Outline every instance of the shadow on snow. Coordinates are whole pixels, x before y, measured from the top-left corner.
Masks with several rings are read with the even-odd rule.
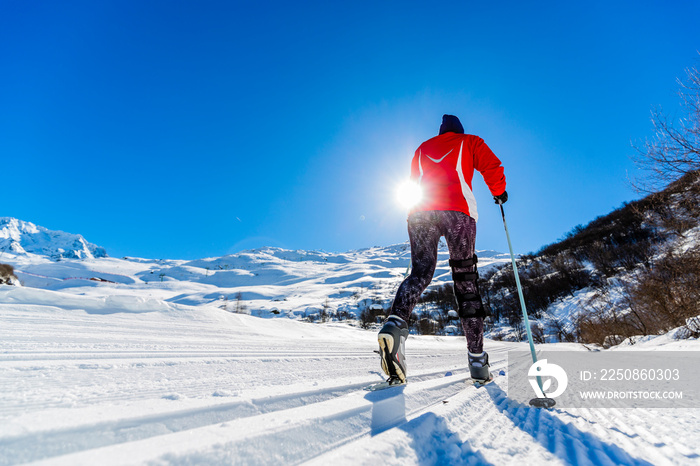
[[[412,437],[412,446],[418,458],[420,464],[482,465],[490,465],[479,451],[474,451],[468,443],[462,441],[457,433],[450,430],[445,420],[433,413],[429,412],[407,422],[404,391],[405,385],[367,394],[364,398],[373,403],[371,417],[371,435],[374,436],[397,426]]]
[[[617,445],[605,443],[593,434],[581,431],[572,424],[565,423],[545,410],[531,407],[507,398],[506,394],[501,388],[494,384],[485,386],[497,409],[512,421],[516,427],[529,434],[546,449],[568,464],[605,464],[630,465],[652,465],[649,462],[635,458]]]

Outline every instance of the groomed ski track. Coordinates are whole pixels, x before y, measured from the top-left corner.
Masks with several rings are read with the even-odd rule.
[[[407,344],[410,384],[377,392],[366,392],[363,387],[381,380],[375,334],[343,325],[318,325],[234,315],[218,310],[95,315],[51,306],[0,304],[0,325],[4,331],[0,356],[0,465],[21,464],[79,465],[156,464],[509,464],[698,464],[698,411],[621,409],[539,410],[506,398],[507,378],[500,374],[492,384],[478,388],[466,383],[465,344],[460,338],[410,337]],[[486,342],[495,374],[506,369],[506,352],[517,344]]]

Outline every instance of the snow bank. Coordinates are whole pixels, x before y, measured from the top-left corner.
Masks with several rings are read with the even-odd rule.
[[[69,310],[81,310],[91,314],[130,313],[161,312],[175,310],[172,304],[156,299],[142,296],[126,295],[111,295],[103,297],[79,296],[61,292],[21,287],[0,287],[0,303],[28,305],[40,305]]]

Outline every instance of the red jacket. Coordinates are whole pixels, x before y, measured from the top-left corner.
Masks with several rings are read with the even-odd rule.
[[[501,195],[506,189],[504,170],[499,160],[480,137],[452,132],[447,132],[423,142],[416,151],[411,164],[411,179],[422,187],[422,200],[410,211],[442,210],[461,211],[478,220],[476,201],[472,191],[472,180],[475,169],[481,173],[492,194],[496,196]]]

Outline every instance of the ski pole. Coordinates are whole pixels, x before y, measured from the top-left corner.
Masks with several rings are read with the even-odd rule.
[[[506,222],[503,204],[499,204],[501,210],[504,227],[510,252],[514,274],[520,302],[529,343],[533,364],[537,364],[537,358],[531,333],[528,316],[518,272],[511,242]],[[542,385],[541,378],[537,375],[537,381],[540,388],[542,391]]]

